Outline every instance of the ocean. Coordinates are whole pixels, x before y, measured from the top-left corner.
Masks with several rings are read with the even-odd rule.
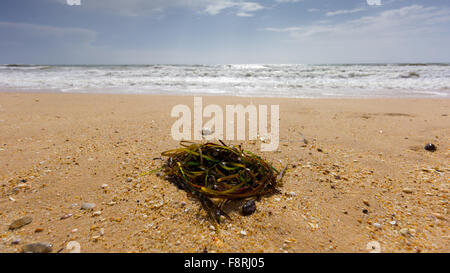
[[[450,64],[347,64],[333,65],[281,64],[231,64],[229,65],[0,65],[0,91],[12,91],[42,92],[47,91],[73,93],[169,94],[178,95],[221,95],[267,97],[324,98],[343,98],[347,97],[370,98],[379,97],[450,98]]]

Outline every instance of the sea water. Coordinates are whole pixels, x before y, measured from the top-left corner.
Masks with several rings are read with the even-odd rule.
[[[450,98],[450,64],[338,64],[329,65],[285,64],[230,64],[228,65],[0,65],[0,91],[49,91],[76,93],[130,93],[188,95],[215,95],[310,98],[375,97],[413,97]]]

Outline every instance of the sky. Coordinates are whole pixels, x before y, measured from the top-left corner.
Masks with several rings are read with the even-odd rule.
[[[0,0],[0,64],[227,64],[250,63],[258,64],[281,63],[301,63],[312,64],[335,63],[395,63],[450,62],[450,1],[445,0],[209,0]]]

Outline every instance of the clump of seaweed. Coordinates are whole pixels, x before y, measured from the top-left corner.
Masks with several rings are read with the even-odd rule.
[[[163,152],[161,156],[168,157],[161,169],[165,174],[167,179],[196,197],[201,203],[208,215],[215,225],[220,223],[221,216],[231,219],[222,209],[229,200],[243,199],[263,196],[274,192],[279,184],[286,168],[281,173],[266,161],[259,156],[238,146],[228,146],[219,140],[221,144],[213,143],[209,142],[204,144],[200,144],[189,142],[180,142],[180,148]],[[218,205],[210,199],[222,199],[221,205]]]

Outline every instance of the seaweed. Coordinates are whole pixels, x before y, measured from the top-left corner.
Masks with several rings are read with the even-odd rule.
[[[167,179],[182,189],[190,193],[198,199],[214,225],[220,224],[221,216],[231,219],[223,210],[224,205],[231,200],[251,198],[258,198],[276,191],[286,170],[287,166],[280,172],[270,164],[255,153],[242,149],[241,145],[235,146],[228,146],[220,140],[220,144],[210,142],[202,144],[182,141],[179,148],[162,152],[162,156],[167,158],[160,169],[149,172],[160,171],[165,173]],[[219,199],[223,202],[213,202],[212,199]]]

